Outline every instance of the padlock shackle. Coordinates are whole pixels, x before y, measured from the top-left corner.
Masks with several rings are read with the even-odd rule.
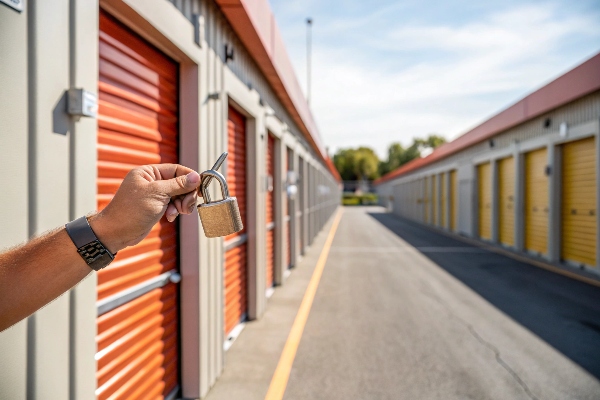
[[[203,196],[205,200],[210,198],[207,193],[208,187],[212,179],[210,178],[216,178],[220,185],[223,199],[229,198],[229,192],[227,184],[225,179],[223,175],[217,171],[213,170],[206,170],[201,175],[201,182],[200,189]],[[206,204],[210,202],[210,201],[204,203]]]

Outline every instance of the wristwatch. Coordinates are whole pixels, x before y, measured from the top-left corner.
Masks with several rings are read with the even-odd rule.
[[[112,254],[100,241],[95,234],[88,222],[87,217],[83,216],[65,225],[66,231],[77,248],[79,254],[91,268],[97,271],[109,265],[113,260],[116,254]]]

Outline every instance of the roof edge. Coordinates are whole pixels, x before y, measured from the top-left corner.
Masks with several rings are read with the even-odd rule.
[[[279,29],[267,0],[215,0],[238,37],[243,44],[294,121],[309,144],[319,155],[334,177],[340,177],[335,168],[331,168],[326,150],[322,142],[317,126],[307,102],[304,97],[283,42]]]
[[[383,183],[411,172],[457,153],[469,147],[484,141],[499,133],[518,125],[600,89],[600,52],[574,68],[545,85],[452,141],[437,148],[427,157],[416,159],[381,177],[374,181],[374,186]]]

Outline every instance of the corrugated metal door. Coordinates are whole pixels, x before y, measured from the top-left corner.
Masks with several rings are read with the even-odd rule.
[[[527,251],[543,254],[547,254],[548,229],[549,205],[548,178],[545,173],[547,162],[547,148],[539,149],[525,154],[524,162],[525,176],[525,212],[524,219],[525,225],[524,246]]]
[[[498,165],[498,171],[499,219],[499,237],[500,243],[510,246],[514,245],[515,208],[514,204],[515,188],[515,165],[513,157],[510,157],[499,160]]]
[[[425,221],[426,223],[430,223],[431,222],[430,218],[431,214],[430,209],[430,181],[428,177],[424,177],[424,194],[423,198],[424,214]]]
[[[304,254],[304,246],[305,224],[305,220],[304,216],[305,210],[304,187],[305,185],[304,183],[306,178],[305,175],[305,161],[301,158],[299,158],[299,172],[300,178],[298,190],[299,207],[300,213],[300,220],[299,224],[300,228],[299,239],[299,244],[300,254]]]
[[[447,206],[448,204],[447,189],[446,174],[444,173],[440,175],[441,182],[441,226],[445,228],[447,223]]]
[[[492,210],[491,206],[492,198],[491,169],[490,163],[480,164],[477,168],[478,178],[478,216],[479,236],[484,239],[491,239],[491,214]]]
[[[100,12],[99,59],[98,168],[98,209],[104,208],[116,191],[127,172],[135,166],[152,163],[178,163],[178,64],[105,13]],[[99,316],[97,322],[97,399],[159,398],[176,390],[179,378],[178,365],[178,290],[176,284],[170,283],[144,294]],[[178,268],[178,245],[177,224],[168,223],[164,217],[151,231],[147,238],[137,245],[121,251],[110,266],[98,272],[97,300],[104,300],[136,285],[147,283],[153,278]]]
[[[229,106],[228,117],[228,142],[227,179],[230,195],[237,198],[241,217],[245,228],[240,232],[225,237],[226,242],[239,237],[246,238],[246,204],[247,198],[246,175],[246,121],[244,116],[233,108]],[[245,240],[240,240],[241,243],[225,252],[224,280],[224,326],[225,334],[229,333],[238,323],[244,319],[247,313],[247,244]]]
[[[291,268],[291,231],[290,227],[291,219],[290,212],[291,208],[290,205],[290,201],[286,191],[285,204],[285,213],[284,211],[285,219],[285,227],[286,253],[286,264],[287,268]],[[284,165],[286,165],[287,171],[291,171],[292,169],[291,164],[292,160],[291,155],[291,150],[286,147]]]
[[[274,264],[275,259],[274,248],[274,241],[276,228],[274,218],[274,194],[273,185],[275,178],[275,161],[274,157],[275,149],[275,138],[270,134],[268,134],[268,139],[266,157],[266,168],[270,186],[266,198],[266,222],[267,226],[266,249],[266,287],[269,288],[273,286],[274,278]]]
[[[458,171],[454,170],[450,172],[450,192],[449,196],[450,204],[450,228],[453,232],[457,230],[458,208],[458,195],[457,176],[457,172]]]
[[[438,217],[439,213],[438,207],[439,209],[438,184],[437,177],[438,176],[434,175],[431,177],[432,181],[432,193],[433,219],[432,223],[435,225],[439,225]]]
[[[597,224],[596,195],[597,186],[596,165],[596,146],[594,137],[569,143],[562,146],[562,225],[561,258],[569,261],[596,267],[596,246]]]

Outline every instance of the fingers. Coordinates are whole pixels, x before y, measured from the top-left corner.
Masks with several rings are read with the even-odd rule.
[[[173,178],[164,180],[158,180],[152,183],[158,191],[172,197],[196,191],[200,183],[200,177],[198,173],[192,170],[186,169],[190,171],[186,174],[179,175]]]
[[[172,222],[176,219],[178,215],[183,214],[189,214],[195,211],[196,207],[197,199],[196,192],[192,192],[183,197],[178,197],[173,199],[169,204],[165,213],[168,221]]]
[[[197,206],[197,192],[192,192],[185,196],[182,201],[182,210],[187,210],[186,214],[191,213],[195,211]]]
[[[173,222],[177,217],[179,214],[174,204],[170,202],[165,213],[166,217],[169,222]]]

